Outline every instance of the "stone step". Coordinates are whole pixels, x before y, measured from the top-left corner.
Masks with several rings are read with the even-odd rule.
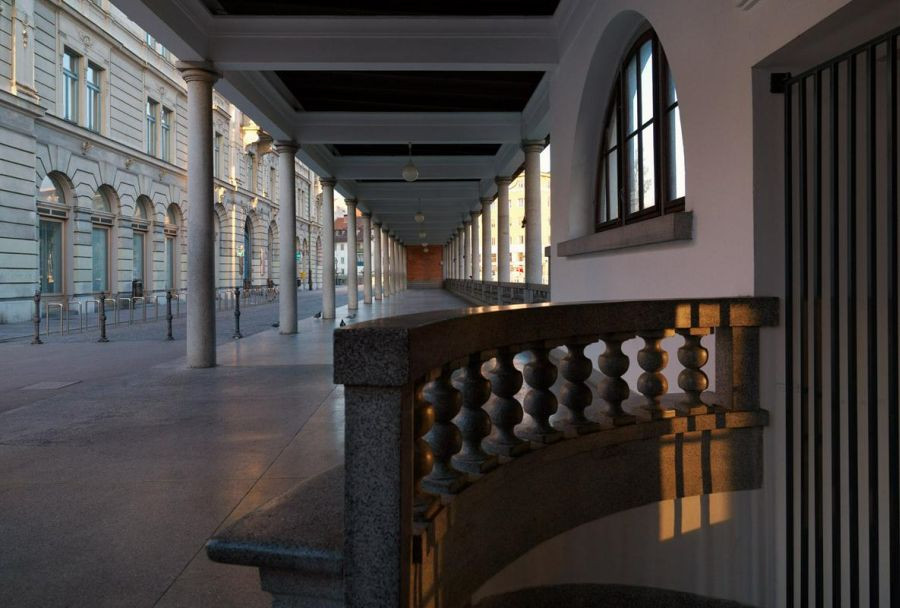
[[[477,603],[473,608],[557,608],[563,606],[574,608],[739,608],[744,605],[732,601],[705,597],[689,593],[664,589],[610,584],[566,584],[528,588],[488,597]]]
[[[340,465],[306,481],[248,514],[208,541],[206,547],[208,558],[218,562],[259,568],[262,588],[274,596],[273,606],[284,608],[330,608],[344,605],[343,575],[344,559],[344,466]]]

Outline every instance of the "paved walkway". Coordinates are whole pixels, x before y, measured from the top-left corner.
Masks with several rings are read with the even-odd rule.
[[[280,336],[271,326],[239,341],[220,341],[217,369],[185,370],[183,341],[167,342],[122,336],[110,343],[58,342],[35,347],[19,342],[0,345],[0,539],[0,606],[145,607],[268,607],[269,596],[260,591],[255,569],[211,563],[202,549],[207,538],[227,524],[304,479],[340,462],[343,456],[343,406],[341,389],[332,385],[332,323],[306,317],[297,336]],[[409,291],[372,306],[361,305],[357,320],[465,305],[445,291]],[[338,319],[347,317],[346,306],[338,309]],[[33,387],[44,381],[58,384]]]

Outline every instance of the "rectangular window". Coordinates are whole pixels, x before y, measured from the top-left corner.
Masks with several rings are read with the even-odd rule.
[[[79,68],[80,56],[67,49],[66,49],[63,55],[63,119],[74,123],[78,123]]]
[[[270,199],[275,199],[276,185],[276,171],[274,167],[269,167],[269,192],[268,194]]]
[[[214,136],[214,164],[213,169],[214,177],[221,177],[222,173],[222,158],[223,136],[217,132]]]
[[[173,111],[163,106],[161,118],[161,159],[166,162],[171,162],[172,159],[171,130]]]
[[[146,151],[148,155],[156,157],[158,153],[158,139],[157,127],[159,112],[159,103],[148,97],[146,104],[146,130],[147,146]]]
[[[165,240],[165,268],[166,272],[165,279],[165,285],[168,290],[174,289],[174,277],[175,273],[174,254],[175,245],[174,241],[174,237],[167,237]]]
[[[40,277],[41,291],[46,294],[55,294],[62,293],[63,289],[62,233],[62,222],[41,219],[39,228],[40,234]]]
[[[145,234],[138,232],[133,232],[133,269],[132,276],[133,280],[143,281],[144,277],[144,260]]]
[[[247,177],[248,183],[247,187],[251,192],[255,192],[257,188],[257,165],[255,155],[252,153],[248,153],[248,170]]]
[[[106,291],[108,287],[109,266],[108,265],[109,258],[108,253],[109,248],[108,237],[109,229],[102,227],[94,226],[92,230],[92,290],[95,292]]]
[[[99,133],[101,129],[101,72],[104,71],[92,63],[88,61],[86,72],[86,127],[90,130]]]

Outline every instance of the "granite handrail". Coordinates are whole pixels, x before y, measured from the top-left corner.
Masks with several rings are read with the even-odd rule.
[[[538,466],[533,449],[569,439],[599,437],[592,445],[682,434],[695,430],[738,429],[765,424],[765,413],[759,410],[759,327],[778,325],[778,301],[774,298],[693,299],[489,306],[380,319],[334,331],[334,381],[345,386],[344,588],[347,605],[419,606],[413,582],[416,565],[422,563],[423,537],[435,536],[434,526],[449,527],[448,506],[470,494],[484,505],[486,493],[526,487],[517,460]],[[606,348],[596,361],[603,378],[596,390],[607,410],[602,420],[584,415],[595,399],[587,382],[594,368],[584,349],[600,340]],[[681,393],[671,395],[664,371],[669,358],[662,341],[677,335],[683,339],[676,356],[684,368],[676,380]],[[635,337],[644,343],[635,360],[643,372],[634,384],[635,400],[625,375],[631,362],[621,346]],[[709,384],[704,368],[709,358],[703,337],[714,334],[716,395],[705,392]],[[741,436],[735,445],[751,460],[762,440],[759,434]],[[442,605],[463,605],[474,583],[469,581],[455,594],[444,595]],[[753,463],[732,468],[740,474],[751,471],[749,485],[758,482]],[[454,540],[446,555],[466,555],[457,549],[471,540]],[[550,350],[565,345],[566,355],[555,365]],[[521,372],[513,359],[525,351],[529,358]],[[520,403],[517,397],[524,382],[528,389]],[[463,506],[456,522],[468,516]],[[492,485],[491,479],[502,477],[507,481]],[[490,574],[485,568],[473,581]],[[561,404],[564,415],[554,415]]]

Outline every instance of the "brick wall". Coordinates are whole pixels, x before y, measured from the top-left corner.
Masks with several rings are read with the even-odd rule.
[[[442,254],[442,248],[438,246],[429,246],[427,254],[421,246],[409,246],[407,249],[407,263],[408,281],[411,286],[416,283],[427,283],[437,285],[442,284],[442,268],[441,264]]]

